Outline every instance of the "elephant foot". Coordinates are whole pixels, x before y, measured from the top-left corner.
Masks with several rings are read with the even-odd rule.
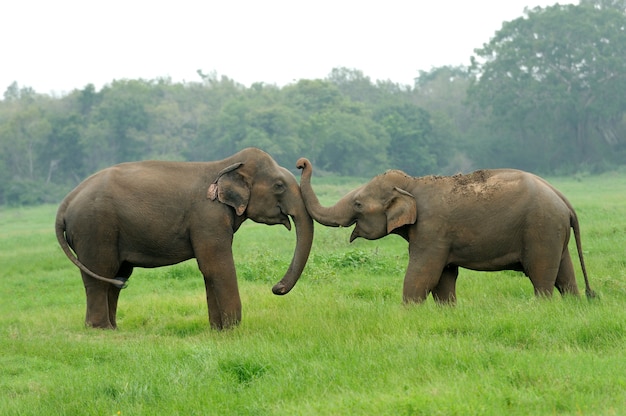
[[[86,320],[85,325],[88,328],[98,329],[109,330],[116,330],[118,326],[114,325],[113,326],[110,322],[102,323],[95,323],[87,321]]]
[[[456,297],[455,295],[449,296],[442,296],[444,297],[434,294],[433,293],[433,297],[435,301],[438,305],[445,306],[455,306],[456,304]]]

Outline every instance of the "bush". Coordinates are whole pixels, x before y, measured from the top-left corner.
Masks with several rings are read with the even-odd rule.
[[[16,179],[9,182],[2,193],[2,201],[9,206],[30,206],[51,203],[57,203],[59,200],[59,195],[63,195],[67,191],[66,187],[43,182],[41,181]]]

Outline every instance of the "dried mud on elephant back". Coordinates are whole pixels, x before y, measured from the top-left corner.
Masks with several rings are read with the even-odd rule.
[[[453,195],[463,195],[467,196],[472,195],[481,196],[487,198],[500,188],[499,182],[488,183],[489,178],[493,176],[492,172],[485,170],[478,170],[467,174],[458,173],[451,176],[442,176],[434,175],[417,178],[425,182],[435,183],[438,182],[449,184],[449,193]]]

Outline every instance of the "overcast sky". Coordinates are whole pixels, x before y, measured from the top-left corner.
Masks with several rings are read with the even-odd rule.
[[[488,41],[504,22],[523,16],[525,7],[548,6],[557,2],[547,0],[389,0],[379,1],[357,0],[254,0],[154,1],[17,0],[3,2],[0,9],[0,93],[15,80],[21,87],[28,86],[41,93],[63,94],[91,83],[98,89],[115,79],[171,77],[175,81],[200,81],[196,71],[215,72],[248,86],[255,81],[283,86],[299,79],[325,78],[336,66],[361,70],[373,80],[382,79],[412,86],[418,71],[445,65],[467,65],[474,50]],[[561,4],[579,2],[560,0]]]

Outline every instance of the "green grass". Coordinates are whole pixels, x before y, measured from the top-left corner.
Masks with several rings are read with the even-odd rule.
[[[407,244],[397,236],[348,244],[349,229],[316,227],[314,247],[304,275],[291,293],[282,297],[272,295],[271,286],[282,277],[292,256],[296,233],[247,221],[235,237],[234,247],[243,305],[243,321],[237,329],[221,332],[209,330],[202,280],[193,261],[166,268],[136,271],[120,299],[118,331],[84,329],[84,293],[78,271],[65,257],[56,243],[53,230],[54,206],[0,210],[0,415],[173,415],[236,414],[240,415],[375,414],[387,415],[556,414],[622,415],[626,405],[626,176],[605,175],[578,180],[560,179],[551,181],[567,194],[580,215],[584,249],[592,286],[600,295],[599,301],[558,297],[548,300],[535,299],[529,280],[517,272],[483,273],[460,270],[457,307],[439,307],[430,299],[420,306],[404,306],[401,302],[402,280],[407,260]],[[313,184],[325,204],[333,201],[359,183],[315,178]],[[583,288],[581,270],[576,266],[579,287]]]

